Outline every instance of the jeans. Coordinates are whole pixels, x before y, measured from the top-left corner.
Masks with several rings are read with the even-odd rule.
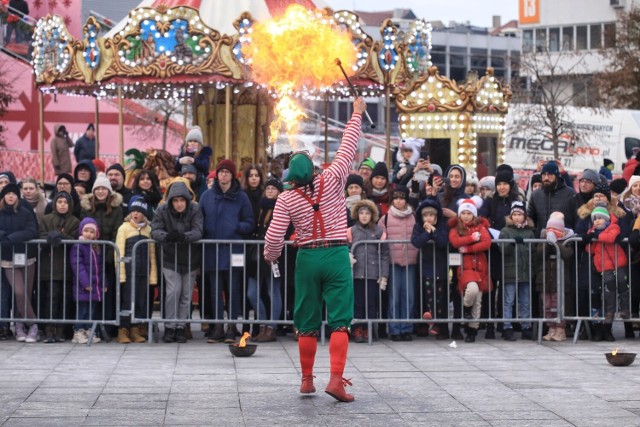
[[[93,320],[95,313],[95,309],[96,303],[93,301],[88,302],[82,301],[77,302],[77,320]],[[81,329],[88,330],[92,328],[92,322],[86,323],[76,323],[74,327],[76,331]]]
[[[376,279],[354,279],[354,318],[359,319],[378,319],[378,285]]]
[[[197,273],[197,270],[187,271],[182,272],[163,267],[162,270],[165,280],[165,290],[164,313],[163,318],[168,319],[177,319],[184,320],[188,319],[191,311],[191,303],[193,288]],[[179,328],[184,328],[186,322],[167,322],[164,327],[172,329]]]
[[[219,271],[210,271],[208,279],[208,298],[213,301],[214,313],[210,314],[213,319],[220,320],[224,319],[224,306],[226,301],[228,312],[228,319],[232,319],[236,320],[242,312],[241,306],[243,301],[242,288],[243,270],[239,268],[232,268],[231,270]],[[224,298],[222,291],[226,291]]]
[[[521,281],[516,284],[516,282],[505,282],[504,289],[503,319],[513,319],[513,309],[516,299],[518,303],[518,318],[526,319],[530,318],[530,283]],[[521,322],[522,329],[527,329],[531,328],[530,322]],[[510,321],[504,321],[504,329],[512,328],[512,325]]]
[[[0,287],[0,318],[9,318],[12,302],[12,298],[13,296],[11,287],[5,273],[4,269],[0,269],[1,282]],[[9,322],[0,322],[0,327],[9,327]]]
[[[273,277],[270,271],[261,274],[259,278],[249,277],[248,280],[247,295],[256,314],[257,320],[279,320],[281,315],[282,307],[281,284],[281,278]],[[260,291],[263,285],[266,287],[271,301],[271,313],[267,313],[261,297],[260,299]]]
[[[388,288],[389,296],[389,319],[409,319],[413,313],[414,305],[414,292],[415,270],[415,265],[403,266],[393,264]],[[393,335],[398,335],[404,333],[412,333],[413,329],[412,323],[408,323],[389,322],[389,333]]]

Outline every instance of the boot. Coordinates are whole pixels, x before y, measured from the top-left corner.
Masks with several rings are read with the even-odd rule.
[[[452,340],[462,340],[465,338],[464,337],[461,332],[461,328],[460,323],[454,323],[452,328],[451,337]]]
[[[555,328],[555,335],[552,336],[552,341],[566,341],[567,339],[566,331],[564,327],[557,327],[559,328]]]
[[[224,336],[224,343],[231,344],[232,344],[236,342],[236,336],[239,334],[234,324],[228,324]]]
[[[176,330],[172,328],[165,328],[164,334],[162,338],[163,342],[166,343],[172,343],[176,341]]]
[[[352,336],[353,336],[353,341],[356,343],[364,343],[365,341],[363,336],[363,332],[361,327],[357,327],[355,328],[354,328]]]
[[[262,325],[260,327],[259,325],[259,330],[258,334],[254,337],[250,338],[252,342],[264,342],[265,336],[266,326]]]
[[[545,341],[553,341],[556,334],[556,328],[554,327],[549,327],[548,332],[548,333],[541,338]]]
[[[612,325],[613,324],[609,323],[607,324],[603,324],[603,337],[604,341],[610,342],[614,342],[615,338],[612,333]]]
[[[140,332],[140,328],[137,326],[132,326],[130,330],[130,340],[135,343],[143,343],[147,341],[141,334]]]
[[[273,342],[277,340],[277,332],[275,327],[266,326],[263,339],[262,343],[263,342]]]
[[[314,385],[313,380],[315,377],[314,375],[303,375],[301,384],[300,389],[300,393],[304,394],[308,394],[315,393],[316,389]]]
[[[351,386],[352,384],[349,380],[344,378],[340,375],[336,374],[331,374],[329,382],[325,390],[325,392],[333,397],[337,400],[343,402],[350,402],[354,401],[354,396],[347,393],[344,386],[348,385]]]
[[[193,339],[192,331],[191,330],[190,323],[186,323],[184,329],[184,335],[187,340],[189,340]]]
[[[55,329],[54,336],[55,342],[65,342],[66,340],[65,335],[65,331],[63,326],[56,326]]]
[[[504,340],[507,341],[516,341],[516,339],[513,328],[507,328],[509,329],[504,329],[502,335]]]
[[[118,329],[118,335],[116,339],[117,342],[122,344],[126,344],[131,343],[131,338],[130,340],[129,335],[130,333],[128,328],[126,328],[122,327]]]
[[[450,338],[449,329],[447,324],[443,323],[442,323],[432,329],[437,331],[436,340],[449,340]]]
[[[218,343],[223,341],[225,337],[224,326],[221,324],[217,324],[213,325],[210,325],[209,331],[211,331],[209,337],[207,341],[209,343]]]
[[[495,328],[494,324],[490,323],[491,324],[487,324],[485,334],[485,339],[495,339]]]
[[[25,342],[30,343],[36,343],[38,340],[38,328],[37,324],[34,324],[30,326],[28,333],[25,339]]]
[[[74,335],[72,341],[72,343],[81,344],[86,344],[88,341],[85,330],[84,329],[81,329],[74,331]]]
[[[472,315],[472,308],[470,305],[469,307],[465,306],[463,308],[463,318],[469,320],[473,318]]]
[[[477,329],[468,327],[466,330],[467,335],[465,337],[464,341],[467,343],[473,343],[476,341]]]
[[[593,324],[593,330],[594,332],[591,340],[594,342],[599,342],[603,341],[603,327],[602,323],[597,323]]]
[[[625,336],[626,339],[631,339],[635,338],[635,333],[631,322],[624,322]]]
[[[56,342],[55,338],[55,334],[53,325],[46,325],[45,328],[45,337],[43,341],[45,343],[54,343]]]
[[[183,328],[177,328],[175,332],[175,342],[178,343],[186,343],[187,341],[187,339],[185,335],[185,329]]]
[[[138,324],[137,326],[139,330],[139,334],[146,340],[144,341],[148,340],[148,324],[144,323],[140,323],[142,324]]]

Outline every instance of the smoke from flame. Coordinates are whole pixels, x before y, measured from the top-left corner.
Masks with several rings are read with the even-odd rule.
[[[283,124],[287,133],[291,135],[296,132],[300,122],[306,116],[300,108],[289,96],[295,91],[304,88],[320,88],[329,86],[342,79],[341,71],[335,64],[335,59],[339,57],[348,73],[357,61],[356,52],[349,33],[330,23],[331,17],[320,11],[310,11],[299,5],[293,4],[282,15],[263,22],[255,22],[251,36],[251,42],[243,46],[242,51],[251,64],[252,80],[268,87],[276,92],[279,100],[275,108],[276,118],[271,125],[270,143],[274,142]]]

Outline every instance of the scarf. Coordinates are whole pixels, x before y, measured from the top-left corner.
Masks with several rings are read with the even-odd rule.
[[[373,188],[372,190],[372,194],[375,196],[380,196],[386,194],[388,191],[387,187],[381,190],[380,190]]]
[[[403,211],[401,211],[394,206],[392,205],[390,208],[389,212],[395,217],[400,218],[404,218],[409,216],[412,215],[413,211],[412,211],[411,207],[407,206],[407,208]]]
[[[353,195],[355,196],[350,196],[346,198],[346,205],[349,210],[351,210],[352,207],[357,201],[362,200],[362,196],[360,195]]]

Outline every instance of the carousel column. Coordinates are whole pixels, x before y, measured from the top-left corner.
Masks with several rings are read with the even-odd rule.
[[[186,97],[184,100],[183,125],[183,140],[186,140],[187,132],[187,127],[188,121],[187,123],[188,107],[188,103],[189,101]]]
[[[97,96],[95,99],[95,139],[96,143],[95,156],[96,159],[99,159],[100,147],[100,133],[99,129],[100,129],[99,106],[99,99]]]
[[[231,86],[227,85],[225,89],[225,155],[227,159],[231,159],[231,104]]]
[[[123,122],[123,106],[122,91],[122,87],[118,85],[118,111],[119,133],[119,139],[120,163],[124,165],[124,145]]]
[[[392,166],[391,145],[391,130],[390,126],[391,122],[391,117],[390,82],[390,72],[385,73],[385,106],[386,112],[385,119],[386,131],[385,129],[386,141],[386,162],[389,168],[393,167]]]
[[[39,136],[40,162],[40,178],[42,188],[46,187],[45,186],[45,166],[44,143],[44,96],[42,92],[43,91],[39,91],[39,117],[40,121]]]

